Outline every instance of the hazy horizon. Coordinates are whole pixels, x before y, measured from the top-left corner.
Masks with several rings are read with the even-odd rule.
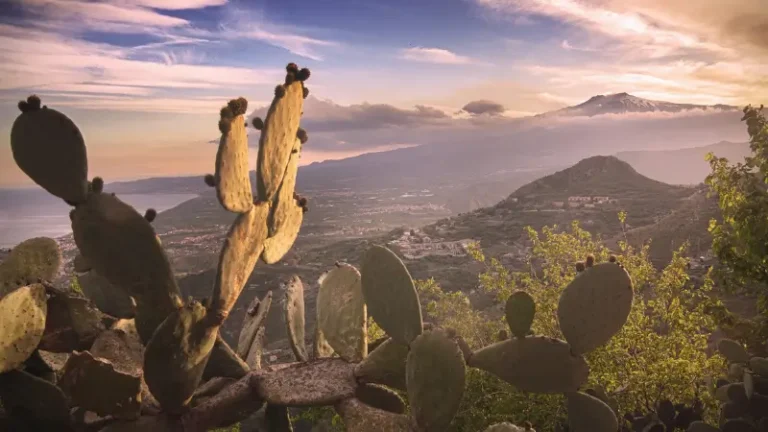
[[[311,138],[303,153],[302,164],[409,146],[461,142],[470,145],[511,137],[520,129],[518,118],[580,104],[595,95],[625,92],[645,99],[702,105],[728,104],[739,107],[768,101],[768,41],[764,26],[768,13],[761,0],[694,3],[660,1],[494,0],[357,1],[335,0],[321,4],[291,1],[161,0],[13,0],[0,6],[0,134],[0,188],[30,186],[32,182],[14,165],[9,146],[10,127],[18,114],[16,102],[35,92],[44,103],[69,115],[84,133],[89,154],[89,176],[102,175],[109,182],[140,178],[192,175],[213,171],[218,110],[230,98],[244,95],[249,101],[249,113],[261,111],[269,102],[275,85],[283,80],[285,64],[293,61],[313,71],[304,119]],[[730,115],[689,112],[615,115],[586,119],[598,126],[607,121],[627,121],[627,134],[659,117],[658,127],[672,127],[669,118],[696,116],[702,128],[712,128],[694,141],[668,143],[677,148],[708,145],[722,140],[745,141],[744,127]]]

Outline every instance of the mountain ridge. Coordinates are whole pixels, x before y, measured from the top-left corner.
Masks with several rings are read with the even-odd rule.
[[[737,107],[723,104],[707,105],[675,103],[641,98],[625,92],[612,94],[593,96],[586,101],[576,105],[540,114],[535,117],[565,116],[569,117],[584,116],[591,117],[599,115],[610,114],[640,113],[659,112],[678,113],[684,111],[697,109],[729,111],[738,109]]]

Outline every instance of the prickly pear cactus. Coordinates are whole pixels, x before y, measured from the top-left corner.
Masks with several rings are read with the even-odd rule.
[[[276,196],[272,211],[269,218],[269,236],[265,242],[265,248],[262,258],[266,264],[271,264],[278,262],[290,249],[298,236],[303,219],[304,208],[299,205],[295,196],[295,187],[301,143],[295,140],[283,178],[282,183]]]
[[[632,282],[628,272],[618,263],[603,263],[587,268],[566,287],[561,296],[557,312],[560,328],[566,340],[575,354],[585,354],[606,343],[621,329],[628,319],[634,297]]]
[[[20,365],[34,352],[41,340],[45,329],[47,310],[46,290],[42,284],[34,284],[17,289],[4,297],[0,301],[0,373],[15,369]]]
[[[583,357],[574,355],[571,351],[571,347],[563,341],[539,336],[531,336],[521,339],[512,339],[496,343],[474,352],[468,363],[470,366],[485,370],[508,382],[521,390],[539,393],[563,393],[576,391],[579,387],[586,383],[589,372],[589,368]]]
[[[535,315],[536,307],[534,300],[529,294],[523,291],[517,291],[510,296],[507,301],[505,307],[505,316],[508,324],[513,335],[518,338],[524,338],[530,331],[533,320]]]
[[[284,306],[284,311],[289,341],[292,349],[298,361],[307,361],[308,357],[305,340],[305,316],[304,293],[303,283],[298,276],[293,275],[287,284],[285,293]]]
[[[61,264],[61,252],[56,240],[44,237],[27,239],[15,246],[9,255],[0,265],[0,297],[19,287],[43,281],[49,281],[54,279],[58,272]]]
[[[567,399],[568,421],[571,432],[616,432],[619,428],[618,420],[614,412],[609,406],[599,399],[588,394],[580,392],[571,392],[566,395]]]
[[[530,432],[522,427],[517,426],[510,423],[504,422],[506,423],[501,423],[489,426],[484,432]]]
[[[465,386],[465,364],[463,355],[456,342],[441,331],[434,330],[424,333],[417,337],[411,344],[406,365],[406,379],[408,398],[411,404],[412,414],[420,428],[426,432],[435,432],[447,430],[461,402]]]
[[[409,346],[401,344],[390,338],[377,347],[361,362],[356,366],[355,373],[356,377],[362,382],[380,384],[402,390],[406,390],[406,382],[405,371],[407,358],[409,350]]]
[[[244,115],[247,110],[247,99],[239,98],[229,102],[221,111],[220,127],[222,134],[216,158],[215,186],[219,202],[226,210],[238,213],[246,213],[252,208],[253,198],[249,176],[248,155],[248,145]]]
[[[19,108],[22,112],[15,121],[11,130],[11,147],[14,159],[19,168],[46,191],[72,204],[84,203],[88,194],[88,169],[86,149],[83,137],[74,122],[65,115],[55,110],[41,105],[41,100],[36,96],[31,96],[25,101],[19,102]]]
[[[270,309],[272,301],[272,291],[269,291],[262,300],[255,296],[247,309],[237,346],[237,353],[241,358],[246,359],[256,339],[258,333],[260,329],[264,328],[266,322],[266,318]]]
[[[421,308],[414,283],[408,270],[396,254],[383,246],[376,245],[368,249],[363,258],[361,269],[361,286],[368,312],[383,330],[396,341],[405,345],[410,344],[422,331],[422,317]]]
[[[361,275],[355,267],[345,263],[338,264],[320,279],[320,286],[317,296],[317,324],[321,332],[335,352],[347,361],[358,362],[367,356],[367,313],[361,285]]]

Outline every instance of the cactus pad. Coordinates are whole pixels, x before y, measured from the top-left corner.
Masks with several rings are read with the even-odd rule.
[[[417,429],[413,425],[411,419],[407,416],[388,412],[371,407],[354,398],[351,398],[336,404],[335,409],[343,419],[346,431],[351,432],[385,431],[390,432],[415,432]]]
[[[317,297],[317,316],[318,326],[334,351],[347,361],[360,362],[367,354],[367,314],[361,286],[361,276],[357,269],[349,264],[340,263],[322,277]]]
[[[227,113],[235,116],[226,118],[222,116],[221,121],[230,123],[223,129],[227,132],[222,134],[216,158],[216,167],[214,183],[216,187],[217,197],[220,203],[226,210],[237,213],[245,213],[251,209],[253,202],[253,197],[249,175],[248,142],[245,126],[244,114],[247,107],[247,101],[242,98],[230,102],[230,109]]]
[[[405,414],[406,410],[405,402],[396,392],[384,386],[373,384],[363,384],[358,386],[354,396],[368,406],[396,414]]]
[[[237,355],[244,359],[246,359],[253,343],[259,330],[265,326],[266,322],[266,318],[270,309],[272,301],[272,291],[269,291],[261,301],[256,295],[246,310],[242,328],[238,341],[237,350]]]
[[[257,188],[259,201],[271,201],[282,183],[296,140],[296,136],[303,110],[303,91],[301,82],[295,82],[289,85],[279,87],[284,90],[276,94],[266,116],[261,132],[257,165]]]
[[[304,293],[303,283],[298,276],[293,275],[287,284],[284,302],[284,311],[288,337],[292,350],[298,361],[307,361],[308,357],[305,340],[305,316]]]
[[[316,318],[315,327],[315,331],[313,345],[313,359],[317,359],[321,358],[330,357],[335,353],[333,349],[328,342],[320,328],[319,320]]]
[[[70,352],[74,350],[84,350],[89,348],[100,333],[106,329],[104,323],[107,317],[96,308],[85,298],[72,296],[57,292],[48,299],[45,331],[39,345],[41,349],[53,352]]]
[[[355,374],[359,381],[365,383],[373,383],[380,384],[402,390],[406,390],[406,382],[405,375],[406,363],[409,350],[407,346],[396,342],[390,338],[385,341],[375,348],[363,361],[358,364],[355,370]]]
[[[259,397],[271,404],[296,407],[330,405],[353,396],[357,386],[353,371],[354,365],[340,359],[323,359],[300,363],[281,369],[260,377],[258,388]]]
[[[721,355],[723,355],[729,363],[748,363],[751,358],[741,343],[728,339],[722,339],[717,344],[717,348]]]
[[[86,148],[83,137],[74,122],[65,115],[53,109],[43,108],[28,110],[18,116],[11,129],[11,147],[15,162],[25,174],[51,194],[71,203],[79,204],[86,200],[88,192],[88,165]]]
[[[141,406],[141,371],[120,371],[108,360],[96,358],[88,351],[74,352],[69,358],[64,368],[62,377],[57,383],[74,405],[96,413],[102,416],[110,415],[122,419],[134,419],[139,417]]]
[[[368,249],[362,260],[361,275],[362,290],[368,312],[382,329],[397,342],[407,345],[422,333],[422,317],[421,308],[414,283],[408,270],[398,256],[393,252],[385,247],[376,245]]]
[[[489,426],[484,432],[529,432],[525,428],[514,425],[510,423],[504,422],[505,423],[500,423]]]
[[[14,370],[0,374],[0,399],[5,410],[13,415],[18,413],[25,422],[32,423],[29,430],[36,431],[53,431],[66,430],[70,424],[70,407],[64,393],[56,386],[50,382],[21,370]]]
[[[90,271],[92,268],[90,262],[79,253],[78,253],[73,260],[73,268],[75,272],[80,273],[84,273]]]
[[[536,305],[533,298],[527,293],[523,291],[517,291],[508,298],[505,307],[505,314],[507,322],[513,335],[519,338],[524,338],[529,332],[535,315]]]
[[[708,424],[702,421],[698,420],[691,423],[686,431],[687,432],[721,432],[719,428]]]
[[[264,241],[267,236],[267,227],[266,222],[269,211],[269,205],[265,201],[253,206],[249,212],[239,215],[230,229],[225,240],[221,253],[212,297],[211,310],[214,314],[222,315],[222,322],[236,302],[243,288],[251,274],[264,247]]]
[[[612,263],[602,263],[586,269],[571,282],[564,290],[559,301],[557,314],[561,331],[575,354],[584,354],[604,344],[622,328],[628,318],[632,305],[634,295],[631,278],[622,266]]]
[[[57,275],[61,262],[61,252],[56,240],[44,237],[39,237],[26,240],[14,247],[11,252],[0,265],[0,297],[19,287],[40,282],[41,280],[50,281]]]
[[[81,253],[89,260],[96,271],[114,285],[122,289],[135,298],[137,305],[136,323],[140,335],[145,344],[151,338],[152,333],[163,320],[180,305],[179,292],[168,257],[158,243],[153,228],[145,218],[132,207],[110,194],[101,193],[90,196],[86,203],[78,206],[72,213],[72,225],[75,241]]]
[[[220,333],[218,334],[203,375],[203,380],[209,380],[216,377],[224,377],[238,379],[244,377],[251,368],[235,352],[222,338]]]
[[[135,317],[136,311],[135,301],[123,290],[112,284],[95,270],[92,270],[76,277],[84,295],[90,299],[98,309],[107,314],[117,318],[129,319]]]
[[[411,344],[406,366],[406,379],[408,398],[412,410],[412,414],[420,428],[426,432],[435,432],[447,430],[460,405],[465,387],[465,364],[463,355],[457,344],[442,331],[436,330],[426,332],[416,338]]]
[[[297,202],[295,198],[295,188],[298,165],[300,144],[298,140],[294,140],[294,151],[291,155],[283,177],[283,181],[276,195],[269,219],[269,237],[265,243],[265,249],[262,256],[263,261],[268,264],[273,264],[279,261],[292,247],[299,233],[303,219],[304,210]]]
[[[277,405],[267,404],[264,410],[264,417],[266,425],[266,429],[270,432],[293,432],[293,428],[287,407]]]
[[[193,301],[172,313],[156,330],[145,351],[144,368],[145,379],[150,390],[165,412],[178,413],[187,405],[200,382],[210,354],[215,342],[218,328],[209,326],[206,320],[206,310],[200,303]]]
[[[4,297],[0,301],[0,373],[14,369],[23,363],[36,349],[44,333],[47,312],[46,291],[42,284],[34,284],[17,289]]]
[[[613,410],[605,403],[599,399],[588,394],[580,392],[571,392],[566,395],[567,399],[568,421],[570,431],[575,432],[616,432],[619,428],[618,420]]]
[[[589,367],[583,357],[572,354],[568,344],[560,340],[537,336],[530,336],[523,339],[511,339],[488,346],[474,352],[468,363],[470,366],[482,369],[495,375],[523,391],[542,393],[563,393],[576,390],[587,381]]]

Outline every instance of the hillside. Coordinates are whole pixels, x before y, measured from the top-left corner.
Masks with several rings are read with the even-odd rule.
[[[740,162],[751,153],[748,143],[735,143],[727,141],[723,141],[718,143],[706,146],[672,150],[646,151],[632,151],[616,153],[616,157],[631,164],[639,173],[656,180],[671,184],[697,184],[703,182],[706,176],[711,172],[709,164],[705,160],[706,153],[712,152],[719,157],[724,157],[733,162]]]

